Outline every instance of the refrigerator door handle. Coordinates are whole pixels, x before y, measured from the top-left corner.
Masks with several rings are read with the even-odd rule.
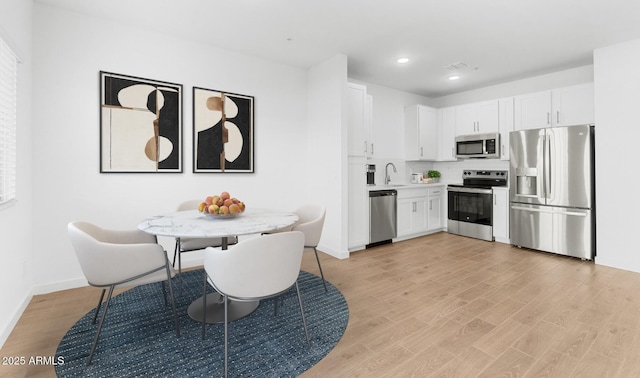
[[[541,208],[521,207],[523,206],[512,205],[511,208],[515,210],[519,210],[532,212],[543,213],[553,213],[553,211],[551,209]]]
[[[539,201],[545,204],[546,195],[545,190],[545,183],[544,181],[545,177],[544,173],[545,169],[545,164],[544,160],[546,151],[545,150],[545,137],[544,130],[541,130],[537,146],[537,160],[536,187],[536,193]]]
[[[545,184],[545,198],[550,199],[552,191],[552,184],[551,179],[552,175],[551,168],[552,164],[551,163],[551,159],[553,158],[552,153],[553,133],[549,130],[546,135],[545,139],[545,147],[546,151],[545,158],[545,167],[544,171],[545,176],[544,180]]]
[[[541,208],[535,208],[513,205],[510,207],[514,210],[518,210],[541,213],[554,213],[560,215],[574,216],[585,217],[587,216],[587,212],[564,211],[555,211],[551,209]]]

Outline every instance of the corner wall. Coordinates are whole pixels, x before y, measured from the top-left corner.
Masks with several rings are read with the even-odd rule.
[[[319,248],[337,258],[348,258],[347,221],[347,143],[346,97],[347,83],[347,56],[338,55],[311,68],[308,74],[309,97],[307,106],[309,131],[307,143],[310,163],[303,170],[308,189],[309,202],[325,205],[326,209],[326,216]]]
[[[633,41],[595,50],[594,57],[595,110],[596,126],[596,148],[597,238],[597,255],[595,260],[597,264],[633,271],[640,272],[640,252],[638,246],[638,214],[640,214],[640,202],[634,197],[637,187],[634,169],[638,164],[638,142],[640,138],[640,70],[640,40]]]
[[[31,297],[33,282],[33,232],[31,227],[32,219],[32,179],[33,175],[32,156],[33,148],[31,139],[32,131],[31,115],[32,67],[32,1],[20,0],[2,0],[0,4],[0,37],[8,43],[21,60],[18,67],[17,112],[17,165],[16,200],[0,207],[0,240],[2,244],[0,251],[2,262],[0,266],[0,304],[0,346],[4,344],[17,320],[26,307]]]

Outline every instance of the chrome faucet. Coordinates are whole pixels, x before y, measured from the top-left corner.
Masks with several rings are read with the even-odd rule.
[[[385,185],[389,185],[389,184],[391,180],[388,171],[389,166],[392,166],[393,170],[393,171],[397,173],[397,170],[394,164],[390,162],[391,163],[387,163],[385,167]]]

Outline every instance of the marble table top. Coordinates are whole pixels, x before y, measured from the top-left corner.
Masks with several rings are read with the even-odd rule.
[[[195,210],[182,211],[150,217],[140,222],[137,227],[138,229],[154,235],[185,238],[227,237],[267,232],[291,226],[299,219],[295,213],[266,209],[248,209],[235,217],[225,218],[219,218],[203,214]]]

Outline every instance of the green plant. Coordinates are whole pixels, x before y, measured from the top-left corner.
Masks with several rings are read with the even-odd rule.
[[[427,174],[429,178],[440,178],[441,175],[439,171],[435,170],[429,170]]]

